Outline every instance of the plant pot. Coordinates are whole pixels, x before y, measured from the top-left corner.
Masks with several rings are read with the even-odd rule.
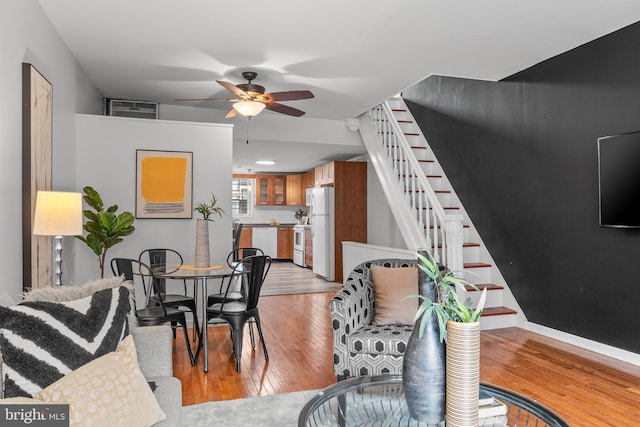
[[[428,319],[423,335],[419,337],[420,318],[415,324],[404,354],[402,380],[403,378],[403,388],[409,413],[414,420],[430,424],[437,424],[445,418],[445,351],[444,344],[440,342],[438,322],[433,312]],[[426,273],[418,269],[418,286],[420,295],[435,300],[436,296],[436,289],[434,281],[428,277]]]
[[[446,427],[478,426],[478,413],[479,379],[480,367],[480,322],[474,322],[470,323],[454,322],[450,320],[447,323],[446,370]]]
[[[205,268],[210,266],[210,258],[209,235],[209,221],[201,219],[198,219],[196,223],[196,237],[195,260],[195,268]]]

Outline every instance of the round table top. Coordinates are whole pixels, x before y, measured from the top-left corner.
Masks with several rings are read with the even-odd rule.
[[[438,424],[427,424],[418,422],[410,417],[404,397],[401,375],[384,375],[380,376],[365,376],[348,379],[329,386],[314,396],[300,412],[298,427],[317,426],[426,426],[431,425],[441,427],[445,425],[444,421]],[[481,384],[480,389],[485,391],[506,406],[506,414],[481,418],[480,426],[542,426],[563,427],[569,425],[552,411],[539,403],[513,392],[493,385]]]

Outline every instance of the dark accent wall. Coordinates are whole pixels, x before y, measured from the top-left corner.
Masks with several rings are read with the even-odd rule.
[[[621,30],[541,63],[499,82],[480,81],[438,76],[428,77],[402,94],[529,321],[640,354],[640,229],[600,228],[598,215],[597,137],[640,130],[640,23]]]

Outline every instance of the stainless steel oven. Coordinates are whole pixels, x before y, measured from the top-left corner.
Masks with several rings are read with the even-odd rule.
[[[305,260],[305,229],[303,225],[295,225],[294,228],[293,256],[293,262],[299,266],[306,267]]]

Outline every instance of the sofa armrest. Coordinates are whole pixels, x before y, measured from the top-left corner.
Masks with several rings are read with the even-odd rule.
[[[140,368],[145,377],[169,377],[173,375],[172,346],[172,331],[169,325],[139,327],[135,325],[130,325],[130,332],[133,337],[136,347]]]

